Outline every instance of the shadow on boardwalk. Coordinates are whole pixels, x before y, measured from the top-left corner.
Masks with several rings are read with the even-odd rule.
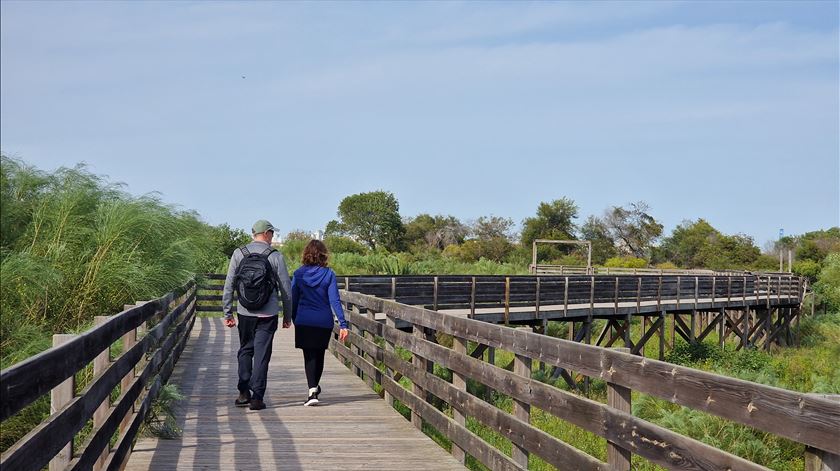
[[[180,405],[178,424],[183,430],[182,437],[174,440],[144,439],[138,441],[127,467],[131,470],[189,469],[198,470],[221,469],[251,470],[264,469],[300,470],[311,469],[421,469],[464,469],[448,453],[416,429],[328,353],[322,383],[323,406],[302,407],[307,391],[301,352],[293,348],[293,329],[280,329],[276,334],[266,397],[267,408],[259,412],[233,406],[236,390],[236,331],[225,328],[220,318],[202,318],[197,320],[189,342],[170,381],[177,384],[186,398]]]

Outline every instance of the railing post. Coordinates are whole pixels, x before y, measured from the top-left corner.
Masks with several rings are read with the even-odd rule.
[[[122,336],[122,353],[124,354],[136,345],[137,341],[137,330],[136,328],[129,331]],[[135,371],[133,367],[122,379],[120,383],[120,388],[121,396],[125,395],[128,389],[132,383],[135,377]],[[127,412],[125,417],[121,420],[119,428],[119,435],[123,436],[128,428],[134,411],[134,406],[133,403]],[[125,309],[132,307],[126,304]]]
[[[825,451],[810,447],[806,447],[805,456],[805,471],[835,471],[840,469],[840,455],[835,454]],[[836,402],[840,402],[840,395],[822,394],[807,394],[810,396],[820,397],[831,400]]]
[[[677,310],[681,309],[680,308],[681,290],[681,276],[677,276],[677,280],[676,295],[677,297],[676,302]]]
[[[93,364],[93,373],[95,378],[108,369],[110,361],[110,346],[95,357]],[[93,413],[93,427],[97,428],[102,426],[107,418],[110,405],[110,398],[108,396]],[[93,469],[98,470],[103,468],[107,460],[109,453],[109,446],[107,443],[99,458],[94,464]],[[96,326],[100,326],[109,320],[109,316],[95,316],[94,320]]]
[[[659,311],[659,316],[658,318],[660,322],[659,328],[659,360],[664,362],[665,352],[665,336],[666,320],[665,311]]]
[[[462,391],[466,391],[466,376],[454,371],[452,373],[452,385],[456,388]],[[453,350],[457,353],[463,355],[467,355],[467,340],[457,337],[453,337]],[[453,442],[451,452],[456,460],[463,464],[465,461],[466,455],[464,450],[455,444]],[[453,418],[456,423],[466,427],[466,417],[454,407],[452,408]]]
[[[640,312],[641,290],[642,282],[642,278],[640,275],[637,279],[637,290],[636,309],[637,307],[636,313],[639,314]]]
[[[504,324],[509,326],[510,304],[510,277],[505,277],[504,302]]]
[[[514,374],[530,379],[532,368],[532,361],[530,357],[515,354],[513,370]],[[513,415],[524,422],[530,424],[530,403],[513,400]],[[523,468],[527,469],[528,465],[529,451],[514,444],[511,457],[515,463]],[[521,330],[532,331],[531,327],[518,327],[517,330]]]
[[[386,315],[385,324],[387,327],[396,328],[396,322],[394,318],[390,315]],[[387,404],[389,404],[392,408],[394,405],[394,398],[389,392],[385,391],[384,398]],[[386,340],[384,347],[386,351],[390,352],[394,352],[395,350],[394,344]],[[388,376],[393,379],[394,375],[392,370],[386,366],[385,371]]]
[[[631,413],[631,389],[611,382],[607,382],[607,404],[611,407],[627,413]],[[619,471],[629,471],[631,464],[631,452],[608,440],[607,447],[607,462],[612,470]],[[614,350],[625,353],[630,353],[630,349],[626,348],[615,348]]]
[[[657,295],[657,310],[661,310],[661,304],[662,284],[662,278],[661,274],[658,278]]]
[[[364,339],[370,340],[373,343],[375,343],[372,337],[373,334],[363,329],[356,325],[356,331],[358,335]],[[376,363],[375,359],[361,349],[359,349],[360,356],[364,359],[367,359],[370,363],[375,365]],[[365,383],[373,390],[376,378],[370,376],[365,373]],[[370,309],[365,309],[365,313],[359,313],[363,316],[375,320],[375,315]]]
[[[470,311],[469,318],[474,318],[475,314],[475,308],[476,286],[476,278],[474,275],[471,280],[471,284],[470,307]]]
[[[73,399],[75,391],[75,374],[50,391],[50,413],[54,414],[60,410],[65,406]],[[49,471],[55,471],[64,470],[69,464],[72,459],[73,451],[73,440],[71,439],[69,443],[50,461],[49,467]],[[78,336],[71,334],[55,334],[53,337],[53,347],[57,347],[70,341]]]
[[[569,278],[567,275],[564,279],[564,316],[565,318],[568,314],[568,300],[569,282]]]
[[[419,371],[427,371],[426,359],[422,358],[416,352],[412,352],[412,364],[417,367]],[[411,422],[418,430],[422,430],[422,418],[416,410],[411,410]],[[426,396],[425,392],[422,387],[418,386],[416,382],[412,382],[412,390],[413,394],[422,400],[425,400]],[[413,335],[419,339],[425,339],[425,335],[423,331],[423,327],[415,324],[412,325]]]
[[[535,298],[535,318],[538,319],[541,317],[540,308],[540,302],[541,280],[539,276],[536,277]],[[548,319],[543,319],[544,326]],[[545,332],[542,333],[545,334]]]
[[[437,311],[438,309],[438,276],[434,276],[433,293],[433,310]]]
[[[363,336],[363,332],[356,324],[351,322],[349,325],[350,331],[360,336]],[[351,344],[350,347],[350,351],[354,352],[358,356],[363,359],[363,351],[358,347]],[[358,377],[362,377],[363,373],[361,369],[353,364],[352,369],[353,373]],[[360,309],[354,304],[349,306],[352,313],[359,315],[361,315]]]
[[[619,299],[619,277],[617,276],[615,277],[614,302],[614,315],[618,315]]]

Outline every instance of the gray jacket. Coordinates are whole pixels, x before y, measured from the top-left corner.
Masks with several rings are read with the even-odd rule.
[[[280,282],[280,295],[282,299],[284,318],[291,319],[291,284],[284,257],[278,250],[270,254],[268,258],[270,264],[275,271]],[[233,314],[233,306],[234,280],[239,264],[244,257],[241,250],[237,249],[232,254],[224,286],[222,301],[225,318],[231,318]],[[249,310],[237,304],[236,311],[238,315],[255,316],[278,315],[279,309],[278,296],[276,292],[271,295],[268,301],[262,308],[255,310]],[[262,253],[270,244],[258,241],[253,241],[245,246],[250,253]]]

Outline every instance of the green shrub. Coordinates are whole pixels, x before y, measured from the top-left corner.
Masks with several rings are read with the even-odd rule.
[[[812,260],[800,260],[793,263],[792,270],[794,274],[808,278],[813,283],[816,279],[820,272],[821,267],[819,263]]]
[[[367,248],[363,245],[347,237],[339,236],[329,236],[324,239],[324,242],[330,252],[334,254],[339,253],[346,253],[363,254],[367,253]]]
[[[814,292],[835,311],[840,310],[840,252],[830,253],[825,259],[823,266],[818,276],[818,280],[814,285]]]
[[[606,260],[604,264],[605,267],[618,268],[643,268],[647,267],[648,263],[645,259],[635,257],[627,256],[622,257],[613,257]]]

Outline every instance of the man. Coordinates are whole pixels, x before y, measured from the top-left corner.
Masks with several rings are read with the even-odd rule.
[[[236,311],[237,315],[240,346],[238,353],[238,384],[239,396],[234,402],[237,407],[249,406],[252,411],[266,408],[264,401],[268,368],[272,350],[272,341],[277,328],[279,305],[277,292],[279,288],[283,306],[283,329],[291,326],[291,283],[283,255],[270,247],[274,232],[273,224],[265,220],[259,220],[252,227],[253,241],[237,250],[232,254],[225,282],[222,300],[226,326],[230,328],[237,326],[237,320],[233,316],[233,292],[236,287],[239,299]],[[259,283],[263,282],[272,284],[256,286],[271,291],[263,291],[262,297],[253,295],[256,291],[247,283]],[[265,277],[248,276],[255,272],[259,273],[261,263],[265,268]]]

